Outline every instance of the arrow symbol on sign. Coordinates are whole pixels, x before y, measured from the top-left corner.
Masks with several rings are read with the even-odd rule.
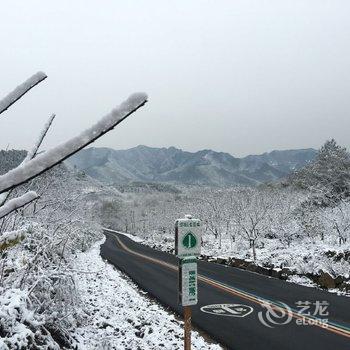
[[[193,232],[188,232],[184,237],[182,241],[184,247],[189,248],[187,249],[195,247],[197,243],[197,239],[196,238],[192,233]]]

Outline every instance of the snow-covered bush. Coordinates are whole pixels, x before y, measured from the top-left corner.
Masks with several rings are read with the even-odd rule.
[[[1,321],[0,328],[0,348],[4,350],[21,349],[29,349],[38,346],[38,345],[48,349],[59,349],[59,347],[55,341],[51,337],[50,332],[45,329],[43,318],[31,309],[27,291],[14,288],[10,288],[0,294],[0,317]]]

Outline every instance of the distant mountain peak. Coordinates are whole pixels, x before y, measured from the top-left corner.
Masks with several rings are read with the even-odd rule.
[[[184,151],[175,147],[156,148],[142,145],[124,150],[115,150],[108,148],[88,148],[81,151],[69,159],[69,163],[84,171],[89,175],[105,183],[127,183],[132,181],[215,185],[232,185],[236,184],[253,185],[277,180],[302,167],[314,159],[317,151],[312,149],[288,150],[276,150],[258,155],[251,155],[241,158],[236,158],[228,153],[206,149],[195,152]]]

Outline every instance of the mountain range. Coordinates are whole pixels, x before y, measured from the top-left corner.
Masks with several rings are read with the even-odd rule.
[[[141,145],[127,150],[116,150],[108,148],[88,148],[82,150],[67,160],[68,164],[75,167],[101,182],[109,184],[117,184],[135,182],[156,182],[180,184],[227,185],[239,184],[248,185],[255,185],[277,180],[304,166],[315,158],[317,151],[313,149],[307,149],[275,151],[258,155],[250,155],[243,158],[237,158],[227,153],[204,150],[196,152],[188,152],[174,147],[164,148],[153,148]]]

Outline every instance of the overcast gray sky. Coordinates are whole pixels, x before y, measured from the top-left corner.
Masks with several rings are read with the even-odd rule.
[[[28,94],[0,118],[0,148],[29,148],[51,112],[57,113],[55,124],[45,143],[46,148],[64,141],[96,121],[134,91],[146,91],[149,95],[149,104],[95,144],[120,149],[143,144],[156,147],[174,146],[191,151],[207,148],[228,152],[236,156],[261,153],[275,149],[318,147],[327,139],[333,137],[342,145],[349,147],[350,77],[350,0],[252,0],[122,1],[113,0],[3,1],[1,5],[0,40],[1,44],[0,67],[0,96],[3,96],[37,70],[44,70],[50,77]]]

